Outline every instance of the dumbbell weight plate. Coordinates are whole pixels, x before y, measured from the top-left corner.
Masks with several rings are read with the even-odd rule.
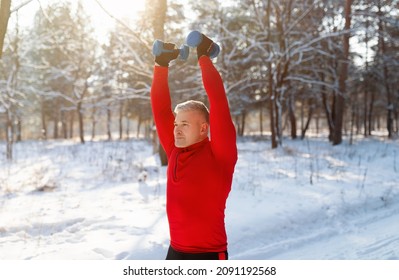
[[[187,60],[187,59],[189,55],[189,48],[188,46],[183,44],[179,50],[179,59],[183,60]]]
[[[159,40],[155,40],[153,45],[152,52],[154,56],[158,56],[162,53],[163,49],[163,42]]]

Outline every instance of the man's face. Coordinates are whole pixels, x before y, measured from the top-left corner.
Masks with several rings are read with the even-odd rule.
[[[207,137],[208,131],[208,125],[205,120],[204,116],[198,111],[179,111],[176,115],[174,125],[174,130],[175,146],[181,148],[187,147],[191,145],[201,141]]]

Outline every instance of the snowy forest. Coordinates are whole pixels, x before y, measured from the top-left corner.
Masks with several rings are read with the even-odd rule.
[[[229,246],[229,260],[263,259],[346,259],[399,260],[399,88],[399,0],[209,0],[0,0],[0,259],[127,259],[131,260],[164,259],[169,245],[169,234],[166,213],[166,160],[159,145],[154,127],[149,96],[154,64],[152,49],[155,38],[182,46],[191,30],[199,30],[214,40],[222,49],[213,61],[223,79],[237,135],[238,159],[226,208],[226,228]],[[188,61],[174,60],[169,67],[169,80],[173,105],[188,99],[207,101],[194,48],[190,48]],[[134,17],[123,16],[111,8],[134,9],[133,3],[142,5]]]
[[[134,136],[152,138],[152,118],[149,97],[154,59],[151,49],[154,38],[181,45],[190,30],[201,30],[220,44],[222,50],[215,62],[222,73],[238,135],[270,135],[273,149],[282,144],[284,136],[304,138],[309,130],[316,134],[324,131],[333,145],[340,144],[343,136],[363,135],[367,137],[377,131],[389,138],[397,137],[399,129],[399,57],[399,12],[398,1],[368,0],[324,0],[278,1],[268,0],[215,1],[183,1],[168,0],[146,1],[146,7],[135,20],[113,17],[114,27],[110,30],[106,41],[99,42],[83,1],[41,1],[31,24],[21,27],[19,13],[31,6],[33,1],[2,0],[2,34],[5,34],[0,67],[0,136],[7,144],[6,158],[12,159],[12,144],[27,139],[63,139],[76,138],[83,142],[99,137],[124,139]],[[175,102],[190,99],[204,99],[201,81],[196,70],[195,55],[186,62],[176,62],[171,68],[170,84]],[[103,18],[113,16],[104,9]],[[8,24],[4,15],[9,15]]]

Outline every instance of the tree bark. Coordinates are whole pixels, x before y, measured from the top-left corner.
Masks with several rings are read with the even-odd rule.
[[[336,145],[341,144],[342,140],[343,119],[344,113],[345,102],[346,90],[346,82],[348,74],[349,50],[350,45],[349,44],[350,35],[349,33],[351,26],[351,8],[352,0],[346,0],[345,5],[345,23],[343,39],[343,53],[342,58],[339,63],[340,64],[339,83],[339,89],[336,98],[334,106],[335,115],[334,118],[334,127],[333,144]]]
[[[60,113],[61,119],[61,129],[63,136],[64,139],[67,139],[68,138],[67,123],[67,117],[68,113],[66,111],[62,110]]]
[[[5,36],[7,30],[8,22],[10,16],[11,0],[1,0],[0,3],[0,59],[1,59],[3,51],[3,48]]]
[[[120,100],[119,113],[119,121],[118,119],[119,125],[119,139],[122,140],[123,138],[123,110],[124,104],[123,100]]]
[[[108,140],[110,141],[112,140],[111,125],[112,117],[111,112],[111,108],[107,108],[107,130]],[[111,105],[110,103],[109,106]]]
[[[136,137],[138,140],[140,136],[140,132],[142,123],[142,119],[140,115],[139,115],[138,119],[137,120]]]
[[[311,99],[310,98],[308,102],[309,106],[308,111],[308,115],[306,123],[303,128],[301,134],[301,139],[303,140],[305,137],[306,131],[308,130],[310,123],[311,120],[313,115],[313,107]]]
[[[85,143],[84,134],[84,124],[82,108],[82,103],[80,100],[77,105],[77,110],[79,126],[79,135],[81,143],[83,144]]]
[[[22,120],[20,116],[17,116],[16,131],[16,142],[21,142],[22,140]]]
[[[75,115],[74,112],[70,112],[69,117],[69,133],[68,138],[73,138],[74,136],[74,119]]]
[[[371,137],[373,126],[373,118],[374,108],[375,94],[373,91],[371,94],[371,98],[369,106],[368,114],[367,119],[368,117],[368,135],[370,135]]]
[[[10,111],[11,110],[6,110],[6,126],[5,130],[6,134],[6,156],[7,160],[11,161],[13,157],[13,138],[14,138],[12,126],[12,115]]]
[[[153,34],[155,39],[165,40],[164,39],[164,27],[166,18],[167,6],[167,0],[158,0],[156,1],[150,1],[149,0],[148,5],[153,5],[154,10],[153,17],[153,27],[154,31]],[[161,164],[162,166],[166,166],[168,163],[166,153],[162,147],[161,144],[158,143],[158,148]],[[155,141],[155,143],[159,142],[160,141]]]
[[[290,95],[289,104],[289,113],[291,132],[291,137],[292,139],[296,139],[297,137],[297,129],[295,111],[295,99],[293,94]]]
[[[58,139],[58,132],[59,114],[60,110],[59,109],[60,107],[59,102],[60,104],[59,97],[55,97],[53,101],[53,117],[54,125],[53,123],[54,128],[53,133],[53,139]]]
[[[276,106],[275,101],[276,103],[276,97],[273,90],[273,82],[272,63],[268,61],[267,65],[268,71],[267,75],[268,77],[268,82],[269,104],[270,123],[271,137],[271,146],[273,149],[278,147],[278,144],[276,134],[275,110]],[[266,21],[267,31],[268,29],[267,41],[270,42],[271,38],[270,20],[271,12],[271,2],[270,0],[268,1],[267,10]],[[271,50],[269,44],[267,44],[266,49],[267,47],[267,51],[269,54]]]
[[[244,136],[245,127],[246,121],[246,116],[247,114],[245,110],[244,109],[241,113],[241,124],[240,129],[239,136]]]
[[[95,136],[96,128],[96,109],[94,105],[93,105],[91,117],[92,122],[91,139],[92,140],[94,140]]]
[[[384,57],[386,54],[386,47],[384,37],[384,24],[382,18],[382,12],[383,14],[382,8],[381,1],[378,1],[378,15],[379,22],[378,20],[379,38],[378,36],[379,44],[379,52],[380,52],[383,69],[383,81],[386,93],[387,99],[387,117],[386,121],[387,125],[388,137],[391,138],[393,137],[394,121],[394,106],[392,94],[388,82],[389,77],[388,68]]]
[[[262,104],[259,109],[259,122],[260,136],[264,135],[263,134],[263,109]]]
[[[40,107],[41,113],[41,123],[42,127],[41,134],[44,140],[47,140],[47,126],[46,121],[45,106],[45,102],[42,97],[41,100],[41,109]]]

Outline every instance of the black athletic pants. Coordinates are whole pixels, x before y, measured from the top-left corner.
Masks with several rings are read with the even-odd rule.
[[[221,252],[216,252],[196,253],[185,253],[179,252],[175,250],[170,246],[166,257],[166,260],[228,260],[228,253],[227,251]]]

